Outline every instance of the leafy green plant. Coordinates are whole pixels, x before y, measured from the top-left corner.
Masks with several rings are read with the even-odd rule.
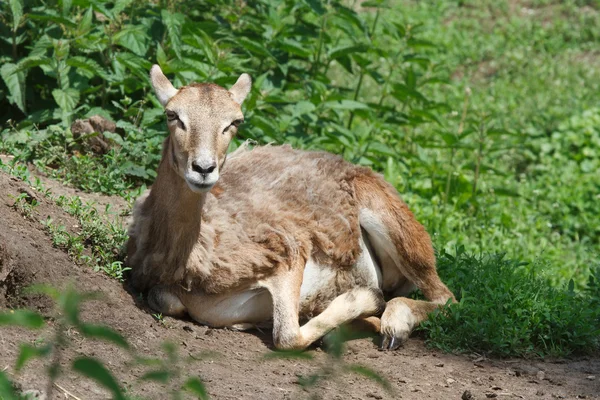
[[[458,304],[453,304],[434,315],[420,327],[428,334],[428,342],[433,346],[449,351],[473,351],[500,356],[516,355],[563,356],[573,353],[592,353],[600,349],[600,309],[594,306],[597,301],[597,294],[575,293],[573,280],[565,287],[550,287],[546,279],[536,273],[536,269],[526,269],[524,263],[506,259],[501,255],[476,257],[465,253],[460,247],[455,255],[444,253],[439,256],[439,271],[457,296]],[[589,285],[596,293],[598,285],[594,282]]]
[[[153,180],[165,131],[161,108],[150,91],[147,75],[151,62],[157,62],[177,85],[206,80],[229,86],[242,71],[253,75],[254,87],[245,105],[246,123],[233,147],[246,138],[262,142],[289,143],[297,147],[328,150],[383,173],[433,235],[434,244],[443,254],[463,245],[469,253],[507,253],[508,258],[530,263],[519,268],[533,274],[536,265],[544,265],[544,278],[558,289],[573,281],[575,293],[587,292],[600,254],[598,218],[598,104],[600,100],[600,75],[596,50],[600,31],[600,14],[590,2],[533,1],[516,8],[509,0],[410,2],[367,1],[360,3],[311,1],[197,2],[182,0],[156,2],[84,0],[69,2],[12,1],[0,3],[0,121],[4,121],[0,152],[13,154],[16,159],[4,167],[17,177],[30,177],[23,162],[30,162],[49,175],[82,189],[133,198]],[[105,155],[95,154],[69,130],[71,121],[96,114],[116,121],[117,133],[103,133],[114,145]],[[89,262],[120,278],[123,272],[113,250],[123,239],[115,229],[99,230],[90,215],[88,231],[96,244]]]
[[[166,359],[156,358],[146,358],[138,356],[125,338],[108,326],[92,324],[82,321],[80,317],[80,304],[93,299],[98,299],[98,295],[77,293],[72,287],[60,291],[48,286],[35,286],[29,290],[48,295],[58,304],[58,311],[54,325],[54,336],[46,342],[35,345],[21,343],[15,366],[17,372],[23,369],[31,359],[38,358],[46,360],[48,379],[45,393],[48,397],[52,396],[57,378],[65,372],[61,364],[62,354],[70,344],[67,335],[68,330],[75,329],[86,338],[94,340],[103,340],[123,349],[131,354],[133,362],[151,369],[140,378],[140,382],[155,381],[165,383],[179,380],[185,372],[181,367],[182,362],[195,362],[203,358],[199,356],[183,359],[178,356],[176,347],[172,344],[166,343],[163,348],[167,355]],[[95,381],[109,391],[114,399],[125,399],[130,398],[118,380],[103,361],[88,356],[79,356],[74,359],[70,366],[71,370]],[[42,329],[46,324],[43,317],[36,312],[27,310],[11,310],[0,314],[0,326],[20,326],[31,329]],[[208,395],[202,380],[197,377],[185,377],[184,383],[171,393],[172,398],[181,398],[181,391],[190,392],[200,399],[207,399]],[[0,396],[7,399],[19,398],[4,373],[0,373]]]

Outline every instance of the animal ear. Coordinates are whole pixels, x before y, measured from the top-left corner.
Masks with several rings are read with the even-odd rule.
[[[240,105],[241,105],[249,93],[251,89],[252,82],[251,78],[248,74],[244,73],[238,79],[235,84],[231,87],[229,91],[232,95],[233,100]]]
[[[172,84],[164,74],[159,66],[155,64],[152,67],[150,71],[150,79],[156,95],[160,103],[165,106],[168,102],[178,91]]]

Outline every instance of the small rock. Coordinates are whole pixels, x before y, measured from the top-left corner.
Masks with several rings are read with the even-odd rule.
[[[590,375],[585,378],[588,380],[592,380],[592,381],[596,379],[596,376],[594,375]]]
[[[499,391],[497,390],[502,390],[502,388],[498,386],[492,386],[492,388],[490,389],[494,390]]]
[[[538,371],[536,375],[537,379],[540,380],[540,381],[545,379],[545,372],[543,371]]]
[[[450,385],[456,382],[455,380],[451,378],[447,378],[446,381],[447,384]]]
[[[498,395],[497,394],[492,392],[489,392],[485,394],[486,396],[486,398],[496,398]]]
[[[469,390],[465,390],[462,395],[461,398],[463,400],[474,400],[474,397]]]
[[[544,396],[545,392],[541,390],[538,389],[536,392],[536,395],[539,396]]]
[[[444,363],[439,363],[434,365],[437,367],[444,367]]]
[[[41,391],[32,389],[33,390],[27,390],[22,392],[20,398],[40,400],[46,400],[47,397],[45,393]]]
[[[184,330],[188,332],[193,332],[193,329],[188,325],[184,325],[183,327],[183,331]]]
[[[366,396],[370,398],[378,399],[382,399],[383,397],[380,395],[376,393],[372,393],[370,391]]]

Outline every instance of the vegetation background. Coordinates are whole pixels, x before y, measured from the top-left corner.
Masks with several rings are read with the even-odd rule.
[[[461,301],[424,324],[428,344],[450,351],[474,351],[498,355],[561,355],[598,351],[600,330],[600,3],[595,0],[370,1],[270,0],[254,1],[128,0],[8,0],[0,3],[0,95],[1,151],[16,157],[4,169],[16,174],[24,163],[32,163],[43,172],[78,188],[132,199],[153,181],[166,131],[163,111],[151,91],[148,78],[149,67],[156,61],[177,86],[194,81],[231,85],[243,71],[254,76],[253,90],[245,105],[246,121],[233,147],[250,138],[260,143],[288,143],[299,148],[327,150],[384,173],[432,235],[437,250],[440,273]],[[116,123],[118,133],[100,132],[85,136],[74,135],[70,127],[74,120],[98,114]],[[124,243],[123,229],[107,232],[95,224],[92,234],[104,239],[92,251],[96,256],[103,248]],[[123,278],[119,256],[102,254],[92,261],[113,276]],[[112,143],[106,155],[92,152],[88,140],[99,134]]]

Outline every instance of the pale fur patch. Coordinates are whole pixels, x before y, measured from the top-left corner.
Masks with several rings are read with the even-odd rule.
[[[197,321],[203,324],[214,327],[232,327],[235,329],[245,329],[270,320],[272,316],[272,302],[270,294],[265,290],[258,289],[220,295],[204,296],[192,293],[183,295],[183,301],[186,305],[190,316]]]
[[[383,300],[375,289],[358,287],[335,298],[323,312],[316,317],[312,319],[300,328],[300,336],[305,343],[310,344],[328,332],[336,327],[360,317],[373,315],[380,311]]]
[[[379,259],[383,278],[381,286],[384,291],[389,291],[395,289],[406,280],[399,269],[401,266],[401,261],[396,248],[388,233],[387,227],[375,212],[367,208],[361,208],[359,211],[359,222],[362,228],[367,232],[369,240]]]
[[[388,336],[397,338],[403,341],[407,339],[413,328],[417,325],[418,321],[409,306],[397,298],[392,301],[388,302],[385,310],[381,318],[381,333]]]
[[[318,264],[312,257],[306,264],[303,274],[303,279],[300,294],[300,302],[301,304],[308,301],[326,287],[332,284],[336,274],[334,270],[330,266]]]

